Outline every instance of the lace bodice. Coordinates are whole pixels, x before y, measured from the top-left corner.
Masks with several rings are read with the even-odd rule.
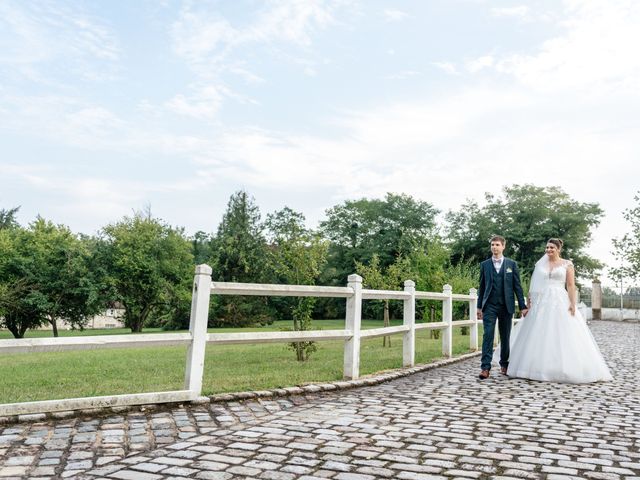
[[[545,278],[549,286],[559,286],[564,287],[566,282],[567,270],[572,265],[571,261],[567,260],[563,260],[561,264],[556,266],[549,271],[545,272]]]

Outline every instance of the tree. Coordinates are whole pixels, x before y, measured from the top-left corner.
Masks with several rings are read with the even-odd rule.
[[[378,290],[398,290],[403,283],[411,277],[411,268],[408,259],[401,257],[396,258],[395,262],[385,268],[381,267],[378,255],[374,254],[372,259],[367,266],[356,261],[356,272],[362,276],[364,285],[370,288]],[[384,299],[383,302],[384,307],[383,320],[384,327],[388,327],[390,324],[389,299]],[[383,346],[391,346],[391,336],[383,336]]]
[[[428,247],[414,251],[409,258],[411,263],[412,277],[416,283],[416,290],[421,291],[441,292],[448,279],[446,268],[450,261],[450,251],[439,238],[434,238]],[[416,303],[416,312],[422,311],[422,319],[426,322],[435,322],[441,320],[441,302],[432,300],[418,300]],[[440,330],[430,330],[430,338],[439,338]]]
[[[266,244],[263,234],[263,227],[260,221],[260,212],[253,198],[244,191],[238,191],[231,196],[227,208],[212,244],[212,252],[211,263],[214,281],[260,283],[266,278]],[[236,326],[246,326],[258,323],[267,323],[272,320],[267,314],[267,301],[261,297],[223,297],[214,300],[214,318],[213,325]]]
[[[384,199],[369,199],[349,200],[326,211],[327,217],[320,225],[320,229],[325,238],[330,241],[327,264],[320,278],[320,283],[332,285],[345,285],[348,276],[356,270],[356,262],[367,265],[372,260],[374,253],[378,256],[380,268],[385,268],[394,263],[397,257],[407,257],[414,251],[425,247],[436,233],[436,216],[439,211],[429,203],[417,200],[408,195],[387,193]],[[345,304],[335,299],[327,299],[322,302],[326,310],[334,318],[344,314]],[[363,316],[375,316],[377,305],[373,303],[366,303],[363,307]]]
[[[21,207],[17,207],[10,209],[0,209],[0,230],[11,228],[15,228],[19,226],[16,219],[16,215],[20,208]]]
[[[636,204],[633,208],[626,209],[623,213],[624,218],[630,225],[630,232],[626,233],[622,238],[614,238],[612,241],[615,249],[613,253],[619,264],[617,267],[610,268],[610,274],[618,283],[622,283],[625,278],[633,280],[640,278],[640,193],[634,197]]]
[[[394,263],[397,257],[405,256],[421,246],[434,235],[436,224],[435,218],[438,212],[430,203],[416,200],[409,195],[388,193],[384,200],[372,199],[349,200],[328,210],[327,219],[320,223],[321,230],[327,239],[331,240],[329,263],[335,275],[334,282],[343,284],[349,274],[353,273],[356,263],[367,264],[372,260],[374,254],[378,256],[380,266],[384,268]]]
[[[265,224],[269,238],[269,265],[276,281],[289,284],[306,285],[314,285],[326,261],[327,243],[316,234],[305,227],[305,219],[302,214],[286,207],[281,210],[268,215]],[[312,297],[298,297],[291,307],[294,331],[304,331],[309,330],[311,326],[312,314],[316,299]],[[295,350],[297,361],[305,361],[316,348],[315,342],[292,342],[291,347]]]
[[[212,239],[210,235],[202,231],[196,232],[191,241],[192,245],[195,264],[198,265],[208,262],[211,258],[212,254]]]
[[[54,336],[58,336],[57,321],[62,319],[75,328],[83,328],[89,317],[99,312],[104,305],[99,294],[100,290],[97,279],[89,269],[90,252],[84,242],[64,226],[54,224],[39,217],[26,229],[13,228],[3,230],[3,260],[0,265],[0,277],[2,282],[4,321],[6,327],[18,338],[22,337],[27,329],[37,327],[48,321],[52,326]]]
[[[489,193],[485,194],[485,206],[480,206],[477,202],[469,201],[458,211],[451,211],[446,215],[448,238],[452,251],[453,264],[463,259],[477,264],[491,255],[488,246],[490,237],[495,234],[500,234],[507,239],[507,255],[517,261],[525,277],[531,274],[537,260],[544,254],[544,246],[549,238],[554,237],[562,238],[565,246],[563,255],[573,260],[582,276],[589,275],[602,266],[599,262],[584,252],[591,240],[591,230],[598,225],[603,215],[603,211],[597,203],[581,203],[572,199],[559,187],[537,187],[529,184],[504,187],[502,196],[495,196]]]
[[[28,263],[28,258],[24,253],[23,247],[25,243],[26,233],[23,228],[2,228],[0,232],[0,327],[7,328],[15,338],[23,338],[27,330],[41,326],[45,321],[43,314],[34,304],[33,286],[29,283],[24,274],[25,268]]]
[[[147,212],[136,212],[133,217],[124,217],[121,221],[105,226],[102,232],[102,244],[99,249],[102,264],[108,273],[110,281],[118,298],[125,307],[125,324],[134,332],[141,332],[147,321],[153,316],[157,318],[170,315],[177,306],[175,300],[188,298],[184,291],[190,291],[193,274],[193,257],[189,240],[185,238],[182,229],[175,229],[154,218]]]

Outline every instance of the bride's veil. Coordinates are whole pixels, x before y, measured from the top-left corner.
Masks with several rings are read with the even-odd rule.
[[[537,261],[531,279],[529,291],[529,295],[533,304],[536,304],[539,297],[546,285],[550,268],[548,256],[545,254]]]

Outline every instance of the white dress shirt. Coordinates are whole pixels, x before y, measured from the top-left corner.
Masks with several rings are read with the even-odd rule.
[[[492,259],[494,267],[496,271],[497,274],[500,271],[504,258],[503,256],[499,257],[492,256]]]

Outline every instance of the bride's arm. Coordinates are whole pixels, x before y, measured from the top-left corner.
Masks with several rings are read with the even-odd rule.
[[[576,296],[575,273],[574,268],[572,262],[568,260],[566,268],[567,272],[566,279],[566,287],[568,292],[569,298],[570,307],[569,308],[571,315],[575,315],[576,307]]]

